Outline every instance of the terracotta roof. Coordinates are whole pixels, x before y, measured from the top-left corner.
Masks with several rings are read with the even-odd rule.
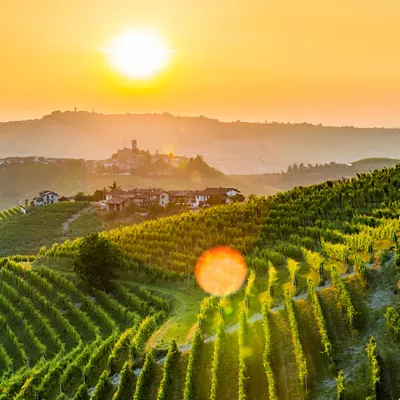
[[[128,198],[120,197],[115,196],[117,197],[113,197],[105,202],[107,203],[105,204],[114,204],[119,205],[117,204],[122,204],[128,200]]]
[[[182,197],[186,196],[193,191],[189,190],[171,190],[173,191],[169,191],[170,196],[175,197]]]
[[[206,188],[203,192],[208,195],[226,195],[228,191],[234,190],[237,192],[241,192],[237,189],[233,188],[225,188],[219,187],[221,188]]]
[[[112,191],[111,191],[107,193],[107,195],[116,196],[125,195],[129,193],[121,189],[117,189]]]
[[[135,193],[141,194],[156,195],[160,195],[168,192],[162,189],[152,188],[148,188],[150,189],[137,189],[137,192]]]

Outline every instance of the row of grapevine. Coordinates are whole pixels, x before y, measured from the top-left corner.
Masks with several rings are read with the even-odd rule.
[[[395,340],[399,340],[400,338],[400,314],[392,307],[390,306],[386,308],[385,314],[384,316],[386,320],[386,325],[387,331]]]
[[[95,372],[101,360],[105,358],[113,349],[115,344],[118,339],[120,334],[117,329],[114,333],[102,341],[100,345],[96,347],[83,369],[83,376],[85,381],[89,377]]]
[[[133,372],[130,364],[127,360],[123,366],[120,375],[120,381],[117,390],[114,395],[112,399],[113,400],[122,400],[126,398],[127,397],[127,393],[129,389],[133,382]]]
[[[48,268],[42,267],[40,270],[40,275],[43,276],[53,282],[58,286],[65,292],[69,292],[79,299],[85,307],[101,321],[103,326],[107,327],[107,329],[111,331],[116,328],[116,324],[113,318],[101,307],[97,304],[81,291],[72,282],[61,275],[55,272]],[[65,301],[66,297],[65,298],[63,294],[61,299]]]
[[[332,266],[331,271],[332,285],[333,289],[337,292],[339,301],[341,306],[345,311],[349,328],[352,332],[355,328],[355,321],[356,311],[352,303],[351,299],[350,294],[345,284],[340,277],[337,271],[335,266]]]
[[[23,313],[15,308],[9,300],[0,293],[0,307],[8,313],[11,314],[15,321],[21,323],[23,329],[29,338],[33,346],[40,355],[45,354],[47,347],[42,343],[40,341],[37,337],[32,326],[28,323],[24,317]]]
[[[263,364],[265,372],[267,377],[268,385],[268,392],[270,400],[278,400],[277,396],[275,378],[274,373],[271,366],[271,336],[268,318],[268,307],[265,301],[262,306],[263,326],[263,330],[265,342],[265,346],[263,356]]]
[[[7,320],[4,315],[0,313],[0,323],[3,327],[3,331],[8,337],[14,346],[17,352],[23,363],[26,363],[29,367],[29,360],[24,347],[22,343],[20,341],[18,337],[10,327],[7,322]]]
[[[317,323],[318,330],[324,350],[324,352],[328,359],[331,364],[333,364],[332,349],[332,345],[330,341],[326,325],[325,319],[323,315],[317,292],[315,286],[310,278],[307,282],[308,286],[308,291],[313,311],[314,316]]]
[[[13,361],[1,343],[0,346],[0,363],[1,367],[0,372],[0,379],[1,379],[7,376],[12,370],[12,365]]]
[[[76,343],[80,342],[80,336],[76,330],[64,315],[60,311],[55,305],[46,298],[35,288],[27,282],[15,275],[11,271],[4,269],[0,269],[2,277],[8,279],[8,283],[9,282],[19,290],[20,294],[24,294],[29,297],[33,301],[41,306],[43,310],[47,310],[51,312],[55,317],[60,325]]]
[[[211,387],[210,400],[217,400],[218,377],[220,360],[221,343],[225,334],[225,324],[223,319],[221,315],[219,315],[219,319],[218,321],[216,337],[214,343],[214,350],[212,363],[211,370]],[[162,399],[157,399],[160,400]]]
[[[107,392],[111,385],[111,383],[109,377],[109,371],[105,370],[100,376],[94,391],[91,397],[90,396],[91,400],[101,400],[105,398]]]
[[[194,393],[194,370],[200,348],[202,341],[202,336],[200,327],[198,327],[195,333],[191,348],[190,350],[188,362],[184,387],[183,400],[193,400]]]
[[[66,309],[72,315],[95,337],[100,336],[100,329],[85,312],[80,310],[78,307],[71,303],[71,301],[62,293],[58,293],[57,297],[60,302]]]
[[[146,387],[149,383],[154,374],[155,363],[156,363],[152,350],[148,350],[146,353],[145,361],[141,371],[138,377],[136,384],[133,400],[144,400],[144,395]]]
[[[368,357],[369,377],[370,391],[369,389],[370,394],[367,400],[372,400],[377,398],[377,392],[378,386],[380,382],[380,369],[377,357],[376,341],[374,337],[371,337],[369,342],[366,348],[367,355]]]
[[[157,313],[147,317],[143,319],[138,328],[130,344],[130,352],[133,356],[137,356],[143,351],[144,347],[148,340],[155,330],[163,320],[165,316],[165,312],[161,311]]]
[[[157,400],[167,400],[167,394],[168,386],[171,384],[173,372],[173,369],[176,364],[177,360],[180,355],[179,350],[175,341],[172,341],[167,354],[164,365],[163,371],[163,375],[158,391],[157,396]]]
[[[46,334],[51,340],[55,346],[59,348],[60,351],[64,349],[64,345],[61,340],[60,336],[53,327],[48,319],[43,316],[37,309],[29,299],[25,297],[20,295],[16,289],[9,285],[3,280],[0,286],[0,290],[9,298],[23,310],[26,314],[31,315],[33,319],[37,321],[44,330]]]
[[[102,338],[100,336],[94,341],[85,345],[85,346],[78,356],[65,368],[61,375],[60,379],[60,383],[62,386],[68,383],[74,374],[75,373],[82,373],[82,370],[89,361],[92,356],[96,351],[97,348],[101,347],[101,344],[104,343]]]
[[[246,376],[247,370],[245,348],[245,338],[247,327],[247,317],[246,313],[243,308],[240,313],[239,320],[239,331],[238,335],[239,345],[239,360],[238,383],[238,400],[246,400],[247,398],[246,382],[247,378]]]
[[[294,352],[297,368],[298,377],[302,385],[305,385],[307,390],[307,378],[308,372],[306,359],[300,339],[299,335],[298,326],[294,310],[293,301],[290,295],[288,290],[285,290],[285,307],[288,314]]]
[[[168,300],[155,294],[155,293],[141,286],[137,287],[138,286],[134,286],[133,289],[137,291],[138,295],[145,300],[145,301],[156,309],[161,310],[169,310],[170,306],[170,304]]]

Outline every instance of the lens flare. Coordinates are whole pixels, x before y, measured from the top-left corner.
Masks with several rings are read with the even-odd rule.
[[[247,268],[246,263],[242,255],[236,250],[226,247],[218,247],[205,252],[198,261],[195,269],[195,273],[198,283],[203,290],[211,294],[218,296],[225,296],[240,289],[246,279],[247,273]]]

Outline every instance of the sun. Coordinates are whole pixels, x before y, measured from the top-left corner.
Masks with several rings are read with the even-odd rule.
[[[106,47],[103,51],[107,55],[110,66],[120,73],[131,79],[150,79],[166,68],[170,60],[172,51],[168,47],[161,37],[149,30],[129,30],[122,33],[109,41]]]

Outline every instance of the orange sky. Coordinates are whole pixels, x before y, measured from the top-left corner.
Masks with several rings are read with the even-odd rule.
[[[400,1],[396,0],[244,0],[149,0],[145,1],[127,0],[15,0],[2,2],[0,13],[0,120],[38,117],[55,109],[84,109],[102,112],[170,112],[180,115],[203,115],[229,120],[307,121],[327,124],[369,126],[400,126],[400,52],[398,46],[400,35]],[[160,34],[175,52],[170,67],[145,87],[126,86],[117,74],[111,70],[101,49],[107,41],[126,28],[149,28]]]

